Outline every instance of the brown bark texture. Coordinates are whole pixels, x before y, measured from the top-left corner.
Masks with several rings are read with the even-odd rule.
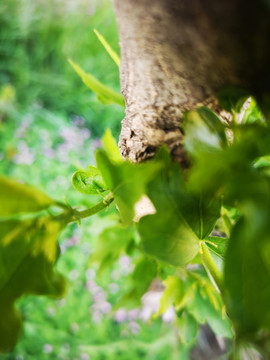
[[[216,107],[216,101],[212,101],[216,91],[232,84],[245,88],[256,97],[261,105],[270,98],[270,0],[211,0],[113,0],[119,29],[121,55],[120,76],[122,92],[126,102],[126,114],[123,120],[119,144],[122,155],[132,161],[140,161],[153,156],[157,148],[164,143],[168,145],[174,158],[180,162],[184,160],[183,141],[183,134],[181,127],[183,112],[201,104],[212,103]]]

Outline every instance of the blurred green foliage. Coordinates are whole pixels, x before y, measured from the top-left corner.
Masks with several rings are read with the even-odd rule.
[[[0,355],[0,359],[86,359],[119,359],[123,360],[144,359],[167,359],[177,344],[177,340],[170,325],[165,324],[160,320],[147,325],[139,318],[139,312],[120,310],[111,312],[111,307],[115,305],[120,295],[124,290],[127,278],[131,268],[126,266],[131,262],[123,261],[111,267],[101,278],[97,278],[97,268],[88,265],[88,260],[93,248],[93,244],[98,234],[102,235],[103,229],[116,223],[117,219],[115,215],[107,216],[95,220],[93,224],[79,228],[75,224],[63,233],[60,242],[62,254],[57,265],[57,270],[66,274],[70,287],[66,297],[58,300],[41,297],[28,297],[19,301],[18,308],[22,312],[24,323],[24,330],[21,339],[12,353],[5,355]]]
[[[31,105],[36,104],[56,113],[79,116],[85,118],[93,136],[101,135],[110,118],[110,127],[117,132],[120,128],[120,121],[124,111],[117,107],[105,107],[97,102],[95,94],[89,92],[76,75],[68,63],[68,57],[77,62],[86,70],[114,90],[119,91],[118,71],[94,33],[95,28],[99,30],[118,53],[119,51],[116,25],[110,2],[106,0],[50,1],[40,0],[36,2],[25,0],[9,0],[0,3],[0,93],[3,86],[11,85],[15,92],[15,100],[20,109],[26,109]]]

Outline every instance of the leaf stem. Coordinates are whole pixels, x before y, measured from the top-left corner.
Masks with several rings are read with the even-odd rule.
[[[213,280],[221,294],[223,293],[224,286],[223,281],[223,277],[222,273],[217,266],[206,244],[202,241],[200,243],[200,249],[199,251],[205,268],[208,273]]]
[[[114,199],[113,195],[114,194],[110,193],[105,197],[104,197],[103,201],[102,201],[96,205],[88,209],[81,211],[74,210],[74,215],[75,219],[70,221],[70,222],[80,220],[91,216],[102,210],[108,206]]]
[[[79,211],[75,209],[71,209],[70,211],[60,214],[57,218],[67,224],[70,223],[82,220],[83,219],[91,216],[95,214],[109,206],[114,199],[113,194],[111,191],[110,193],[106,195],[102,201],[92,207],[85,210]]]

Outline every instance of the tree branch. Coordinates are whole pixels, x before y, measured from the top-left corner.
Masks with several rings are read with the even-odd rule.
[[[218,1],[202,0],[135,0],[114,0],[120,35],[121,59],[120,72],[122,91],[126,101],[126,115],[123,121],[119,145],[122,155],[133,161],[140,161],[153,156],[157,147],[164,143],[168,144],[175,159],[180,162],[186,162],[182,145],[183,135],[180,127],[183,112],[209,100],[221,88],[227,85],[236,85],[244,87],[254,93],[260,101],[266,96],[270,99],[269,90],[270,78],[268,67],[270,60],[269,52],[270,26],[269,18],[270,7],[266,0],[251,1],[247,0],[222,0]],[[216,110],[217,106],[216,101],[210,101]]]

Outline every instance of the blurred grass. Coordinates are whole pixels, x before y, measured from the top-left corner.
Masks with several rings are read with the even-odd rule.
[[[110,1],[106,0],[64,0],[40,0],[36,2],[28,0],[10,0],[0,3],[0,172],[41,187],[52,196],[56,196],[80,199],[79,194],[74,194],[70,180],[72,173],[79,167],[86,167],[93,159],[94,150],[99,144],[99,140],[106,127],[110,127],[117,138],[120,130],[120,122],[123,117],[123,109],[116,105],[105,106],[96,101],[96,95],[85,86],[68,62],[69,57],[77,61],[89,72],[93,74],[101,81],[116,91],[120,91],[118,68],[97,38],[93,30],[96,27],[107,39],[113,48],[119,53],[117,31],[116,25]]]
[[[0,2],[0,89],[7,84],[11,85],[15,90],[15,100],[20,109],[24,109],[36,103],[50,111],[63,113],[68,116],[80,116],[86,119],[89,127],[93,135],[100,137],[108,121],[116,135],[119,131],[123,110],[115,106],[108,108],[103,106],[96,101],[96,96],[88,90],[68,63],[67,59],[71,58],[82,66],[86,71],[93,73],[100,80],[115,90],[119,92],[119,77],[117,68],[98,40],[93,31],[96,27],[103,34],[114,49],[119,53],[116,23],[112,12],[111,3],[107,0],[79,0],[75,1],[53,0],[48,1],[11,0]]]

